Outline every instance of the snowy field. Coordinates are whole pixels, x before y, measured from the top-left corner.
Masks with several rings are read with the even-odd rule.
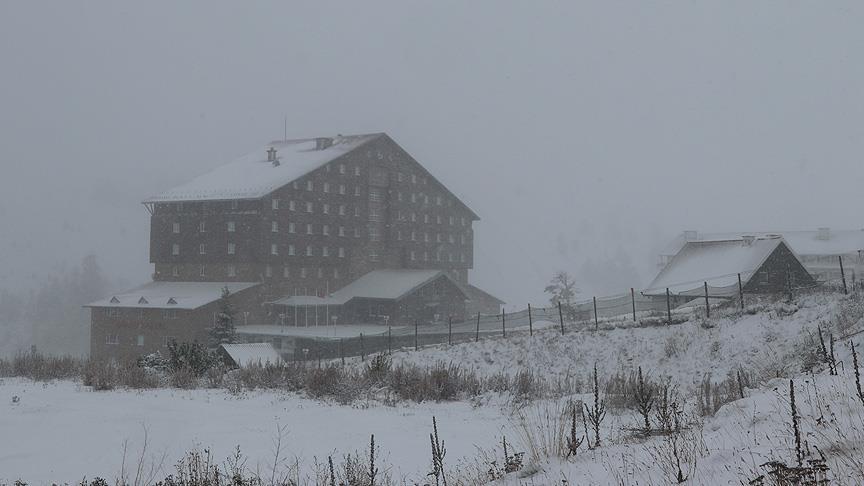
[[[172,473],[172,466],[187,450],[209,448],[217,459],[227,457],[237,445],[249,458],[249,467],[267,477],[274,461],[274,442],[283,426],[282,465],[299,462],[308,474],[315,461],[367,450],[370,434],[375,434],[382,464],[400,484],[426,484],[432,415],[437,418],[453,478],[462,473],[465,484],[478,484],[493,457],[501,464],[500,440],[506,434],[512,450],[525,452],[525,468],[500,479],[501,484],[670,484],[677,470],[668,436],[639,437],[634,431],[640,417],[631,409],[611,409],[602,427],[603,446],[589,451],[583,446],[577,455],[566,460],[537,453],[537,437],[550,429],[541,426],[573,400],[591,401],[590,372],[596,361],[601,380],[642,367],[653,377],[667,379],[678,386],[686,413],[686,427],[673,444],[689,484],[743,484],[765,472],[762,464],[775,459],[792,465],[795,455],[789,398],[789,378],[794,377],[801,434],[808,459],[824,455],[834,484],[863,484],[864,468],[864,406],[856,394],[849,340],[862,345],[864,320],[842,323],[842,308],[856,301],[830,296],[810,296],[789,305],[775,302],[743,314],[733,310],[707,321],[698,319],[677,326],[570,333],[562,337],[554,328],[524,335],[394,354],[394,361],[426,365],[438,361],[457,363],[485,375],[529,369],[549,380],[579,379],[581,394],[516,407],[510,397],[491,393],[472,400],[442,403],[403,403],[393,406],[376,401],[359,401],[351,405],[336,405],[282,392],[252,391],[235,395],[223,390],[161,390],[96,392],[70,381],[40,383],[18,378],[0,380],[0,485],[21,478],[32,484],[79,481],[96,475],[116,477],[122,467],[125,442],[127,465],[138,460],[147,431],[146,463],[161,464],[160,478]],[[702,417],[695,409],[696,390],[707,374],[719,382],[741,366],[762,385],[746,389],[745,397],[723,405],[713,416]],[[818,362],[812,374],[801,369],[812,358],[817,326],[844,338],[837,341],[838,376],[830,376]]]

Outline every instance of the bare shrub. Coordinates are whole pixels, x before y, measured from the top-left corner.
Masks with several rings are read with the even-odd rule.
[[[197,387],[198,382],[198,374],[190,368],[185,367],[173,371],[168,375],[170,386],[177,388],[189,389]]]
[[[653,443],[645,448],[653,464],[660,468],[670,484],[681,484],[692,478],[697,469],[698,459],[705,448],[701,435],[701,429],[682,429],[666,435],[659,444]]]
[[[82,381],[85,386],[90,386],[93,390],[102,391],[114,389],[117,385],[117,368],[115,364],[109,361],[90,361],[86,363],[82,376]]]
[[[68,356],[57,357],[44,355],[36,352],[20,352],[14,356],[11,362],[1,367],[5,369],[3,374],[7,376],[17,376],[39,381],[74,378],[79,376],[83,366],[81,361]]]
[[[702,416],[712,416],[725,404],[736,400],[743,397],[745,389],[751,387],[756,383],[752,375],[740,367],[737,369],[728,373],[726,378],[722,381],[717,383],[713,382],[710,372],[706,374],[697,390],[696,400]]]
[[[571,419],[572,404],[568,402],[557,404],[547,402],[523,409],[518,412],[516,428],[519,434],[522,448],[528,453],[532,462],[539,462],[549,458],[567,458],[570,451],[567,445],[568,433],[568,426]]]
[[[650,417],[652,409],[654,405],[657,386],[650,381],[644,378],[641,367],[638,368],[637,381],[635,391],[636,408],[642,417],[644,424],[643,433],[647,435],[651,432],[651,428]]]
[[[133,389],[151,389],[161,386],[161,378],[159,373],[151,369],[143,368],[134,362],[122,362],[116,369],[117,382],[120,386],[124,386]]]

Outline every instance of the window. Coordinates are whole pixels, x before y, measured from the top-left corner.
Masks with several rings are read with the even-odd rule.
[[[325,214],[329,214],[330,207],[329,204],[326,203],[322,205],[322,212]]]
[[[375,207],[370,207],[369,210],[369,215],[368,217],[369,221],[378,222],[384,221],[380,213],[380,209]]]
[[[356,176],[360,176],[361,174],[360,168],[359,166],[355,166],[354,169],[354,175]]]
[[[455,236],[453,234],[449,234],[448,236],[448,240],[451,244],[455,243]]]
[[[329,193],[330,191],[330,185],[328,182],[324,182],[326,183],[323,183],[323,192],[325,193]]]
[[[345,214],[345,205],[339,205],[338,210],[338,214],[342,216],[346,215]]]
[[[306,250],[306,256],[313,256],[314,252],[313,248],[311,245],[307,245]]]
[[[319,267],[317,270],[317,277],[319,278],[323,278],[324,275],[323,268]]]
[[[266,265],[265,268],[265,276],[269,278],[272,277],[272,268],[270,265]]]
[[[415,174],[412,174],[411,177],[411,182],[412,184],[416,184],[417,182],[417,178]]]
[[[115,317],[120,317],[120,309],[118,308],[108,308],[106,310],[108,317],[112,317],[117,318]]]
[[[461,224],[462,226],[466,226],[467,224],[466,218],[464,217],[462,217],[461,220]]]
[[[339,247],[338,250],[338,257],[343,258],[345,257],[345,251],[344,247]]]
[[[294,181],[292,184],[292,188],[295,190],[299,190],[299,185],[297,181]]]
[[[460,253],[460,261],[463,263],[467,262],[466,261],[466,257],[464,253]]]
[[[239,202],[236,200],[232,200],[230,204],[230,209],[233,210],[237,210],[239,206]]]
[[[310,223],[306,225],[306,234],[311,235],[313,234],[313,225]]]
[[[397,192],[397,201],[402,202],[403,200],[403,196],[402,192]]]
[[[380,241],[380,234],[378,228],[374,227],[370,227],[368,230],[369,240],[372,241]]]
[[[442,217],[439,215],[436,216],[436,221],[438,225],[442,224]]]
[[[301,278],[306,278],[307,276],[307,269],[306,267],[302,267],[301,270]]]
[[[306,190],[309,191],[313,191],[314,189],[314,184],[312,180],[308,180],[306,184]]]
[[[288,255],[290,256],[294,256],[295,254],[295,248],[293,244],[289,244],[288,247]]]
[[[397,181],[399,182],[403,182],[403,173],[399,172],[397,172]]]
[[[360,195],[361,197],[361,190],[360,186],[355,186],[354,195],[359,197]]]
[[[462,235],[460,235],[460,244],[464,245],[466,242],[466,238],[464,234]]]
[[[442,204],[442,200],[441,196],[436,196],[435,201],[436,199],[436,205],[441,206]]]
[[[173,225],[173,233],[175,234],[179,234],[180,232],[180,223],[178,222],[174,222]]]
[[[296,230],[295,223],[291,222],[289,222],[288,227],[288,232],[292,234],[296,232]]]
[[[201,277],[205,277],[206,275],[206,270],[205,265],[201,265],[199,271],[199,276]]]
[[[274,199],[271,200],[271,206],[273,210],[278,210],[279,208],[279,199],[274,198]]]
[[[428,214],[424,214],[424,223],[427,224],[429,223],[429,219],[430,219]]]
[[[437,233],[436,236],[436,241],[437,243],[441,243],[442,241],[442,235],[441,233]]]
[[[416,213],[412,212],[411,211],[410,218],[411,222],[416,222]]]
[[[206,253],[206,245],[203,243],[199,245],[199,254],[201,255],[205,255]]]
[[[354,215],[355,217],[359,217],[360,215],[360,208],[359,206],[355,206],[354,211]]]
[[[325,257],[329,257],[329,248],[328,246],[324,246],[323,248],[322,246],[322,256]]]
[[[454,225],[454,218],[455,217],[451,216],[449,218],[449,225]]]
[[[199,232],[203,233],[206,232],[205,221],[200,221],[199,224]]]
[[[382,202],[384,199],[384,197],[381,190],[376,188],[373,188],[369,190],[369,200],[373,202]]]
[[[339,173],[341,174],[345,174],[346,172],[346,166],[343,164],[339,164]]]
[[[338,229],[338,236],[343,237],[345,236],[345,227],[343,226],[339,226]]]
[[[424,242],[428,242],[427,243],[430,241],[430,236],[428,232],[424,232]]]
[[[228,243],[227,248],[227,253],[230,255],[234,255],[236,252],[236,244],[234,243]]]
[[[173,266],[172,269],[172,276],[175,277],[179,277],[180,275],[179,269],[177,266]]]
[[[410,251],[410,259],[411,261],[415,261],[416,259],[416,255],[414,250]]]
[[[236,267],[233,265],[228,265],[227,269],[227,273],[228,277],[236,277]]]
[[[289,203],[289,210],[291,211],[295,211],[296,209],[296,203],[294,200],[290,200]]]
[[[176,309],[163,309],[162,312],[162,316],[164,320],[172,320],[177,318],[177,314]]]
[[[307,202],[306,205],[306,212],[308,213],[312,213],[313,211],[313,203],[311,202]]]
[[[172,245],[172,255],[176,256],[179,255],[180,255],[180,248],[179,244],[176,244],[176,243]]]
[[[424,204],[427,205],[429,204],[429,199],[428,195],[424,195],[423,198],[424,196]]]
[[[106,339],[105,344],[108,345],[119,345],[119,336],[120,335],[111,333],[112,334],[106,334]]]
[[[227,224],[227,232],[231,232],[231,233],[235,232],[236,228],[235,222],[233,221],[228,221]]]
[[[276,221],[272,221],[271,224],[271,232],[274,233],[278,233],[279,229],[278,228],[278,222]]]
[[[271,255],[278,255],[278,245],[274,243],[272,244],[271,245]]]
[[[397,241],[401,241],[402,239],[402,235],[401,230],[397,230],[396,239]]]
[[[325,224],[325,225],[322,226],[322,234],[326,236],[329,236],[330,232],[329,227],[330,226]]]
[[[411,192],[410,198],[412,203],[416,203],[416,193]]]
[[[416,233],[415,231],[411,231],[410,236],[410,240],[412,241],[416,241]]]
[[[354,230],[354,234],[355,238],[360,238],[361,236],[361,232],[360,228],[355,228]]]
[[[369,251],[369,260],[373,262],[375,262],[379,261],[379,256],[377,252],[377,250],[373,249]]]
[[[340,272],[338,268],[334,268],[333,274],[333,278],[336,279],[340,279],[341,277]]]
[[[175,342],[176,342],[176,337],[172,336],[165,336],[163,342],[163,346],[168,347],[170,343]]]
[[[144,346],[144,336],[142,335],[137,335],[136,340],[136,345],[140,347],[140,346]]]
[[[340,184],[339,187],[338,191],[340,195],[345,195],[346,193],[346,187],[344,184]]]
[[[290,276],[290,270],[288,266],[284,266],[286,267],[283,267],[283,278],[289,278]]]
[[[423,261],[428,261],[428,251],[424,251],[423,254]]]

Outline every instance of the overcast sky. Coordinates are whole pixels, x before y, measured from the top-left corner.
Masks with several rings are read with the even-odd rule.
[[[289,138],[385,131],[479,213],[474,281],[513,304],[542,300],[542,287],[557,268],[579,275],[586,261],[630,260],[638,272],[636,286],[650,281],[658,248],[682,230],[864,228],[864,5],[860,1],[574,2],[210,2],[0,2],[0,286],[25,287],[59,268],[75,266],[85,253],[95,253],[110,276],[132,285],[149,280],[148,246],[149,218],[139,201],[282,136],[285,115]],[[586,294],[600,286],[580,279]]]

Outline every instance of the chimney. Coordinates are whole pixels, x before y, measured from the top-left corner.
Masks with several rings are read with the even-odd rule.
[[[693,230],[687,230],[683,232],[684,239],[686,242],[695,241],[697,240],[698,236],[697,231]]]
[[[328,137],[320,137],[315,139],[316,141],[316,150],[323,150],[328,148],[333,145],[333,139]]]
[[[278,167],[280,164],[277,157],[277,152],[275,148],[274,147],[270,147],[267,151],[267,161],[272,163],[274,167]]]
[[[744,246],[752,246],[756,238],[754,235],[742,235],[742,238]]]
[[[817,235],[816,239],[826,241],[830,239],[830,228],[826,227],[820,227],[822,228],[818,228]]]

